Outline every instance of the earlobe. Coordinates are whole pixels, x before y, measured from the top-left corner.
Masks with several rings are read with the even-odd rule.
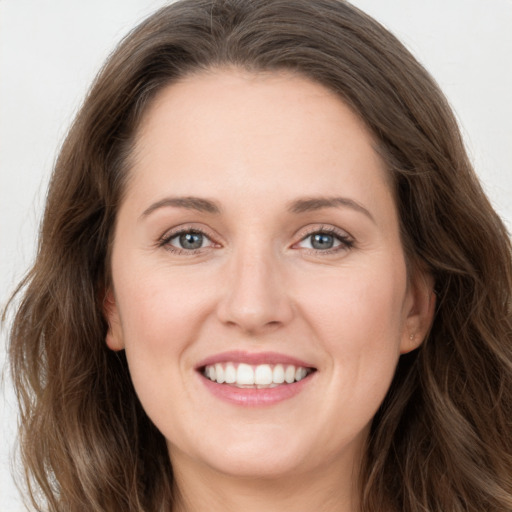
[[[407,316],[405,320],[400,349],[400,353],[404,354],[416,349],[423,343],[431,327],[434,318],[436,302],[436,297],[434,291],[434,279],[428,274],[419,272],[409,284],[406,312]]]
[[[108,324],[108,328],[105,340],[108,347],[115,352],[125,348],[122,333],[122,329],[117,304],[112,290],[110,288],[105,294],[103,302],[103,313]]]

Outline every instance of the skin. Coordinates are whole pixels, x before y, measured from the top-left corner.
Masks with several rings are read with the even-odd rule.
[[[105,312],[110,326],[106,342],[113,351],[125,349],[135,389],[147,413],[167,440],[178,498],[175,510],[222,511],[282,510],[358,511],[358,472],[370,422],[388,390],[399,356],[418,347],[429,327],[433,310],[430,279],[418,273],[408,276],[400,238],[397,212],[385,168],[362,121],[335,95],[320,85],[292,74],[252,74],[231,68],[190,76],[162,90],[146,113],[138,132],[128,188],[118,214],[112,256],[113,287],[108,293]],[[252,353],[272,351],[302,359],[317,369],[298,395],[267,407],[243,407],[223,401],[209,393],[195,367],[204,358],[229,350],[242,350]],[[203,246],[196,252],[181,248],[176,230],[204,231]],[[345,203],[290,211],[292,202],[312,198],[343,197]],[[192,197],[214,202],[219,212],[196,209],[193,205],[165,204],[166,198]],[[311,232],[335,230],[334,249],[312,249]]]

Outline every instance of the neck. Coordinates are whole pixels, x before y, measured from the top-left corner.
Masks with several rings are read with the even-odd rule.
[[[248,512],[280,512],[284,510],[292,510],[296,512],[359,512],[358,473],[359,467],[342,465],[338,461],[304,472],[296,471],[290,475],[270,478],[262,477],[243,477],[223,474],[209,467],[183,460],[173,460],[175,501],[173,512]]]

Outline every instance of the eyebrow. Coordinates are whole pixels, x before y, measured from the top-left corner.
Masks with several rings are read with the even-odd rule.
[[[292,201],[288,205],[288,211],[295,214],[310,212],[326,208],[331,208],[348,207],[358,212],[362,213],[375,223],[375,219],[367,209],[352,199],[341,197],[309,197]],[[221,214],[221,207],[214,201],[207,199],[189,196],[187,197],[168,197],[160,200],[152,204],[142,213],[141,218],[146,217],[156,210],[165,207],[176,207],[214,214]]]
[[[217,203],[211,200],[197,197],[167,197],[152,204],[142,213],[141,218],[146,217],[156,210],[161,208],[170,206],[214,214],[218,214],[221,213],[221,208]]]
[[[289,203],[288,208],[289,212],[297,214],[314,211],[326,208],[333,208],[346,207],[354,210],[367,216],[371,221],[375,223],[375,220],[369,210],[357,202],[351,199],[342,197],[311,197],[302,199],[295,200]]]

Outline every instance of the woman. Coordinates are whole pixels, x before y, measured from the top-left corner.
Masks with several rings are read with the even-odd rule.
[[[432,79],[392,35],[351,5],[333,0],[246,1],[181,1],[156,13],[126,38],[99,75],[64,144],[52,178],[36,262],[23,287],[23,296],[11,333],[11,362],[21,406],[21,447],[34,505],[53,510],[189,510],[512,511],[512,447],[511,250],[506,230],[486,199],[468,162],[454,117]]]

